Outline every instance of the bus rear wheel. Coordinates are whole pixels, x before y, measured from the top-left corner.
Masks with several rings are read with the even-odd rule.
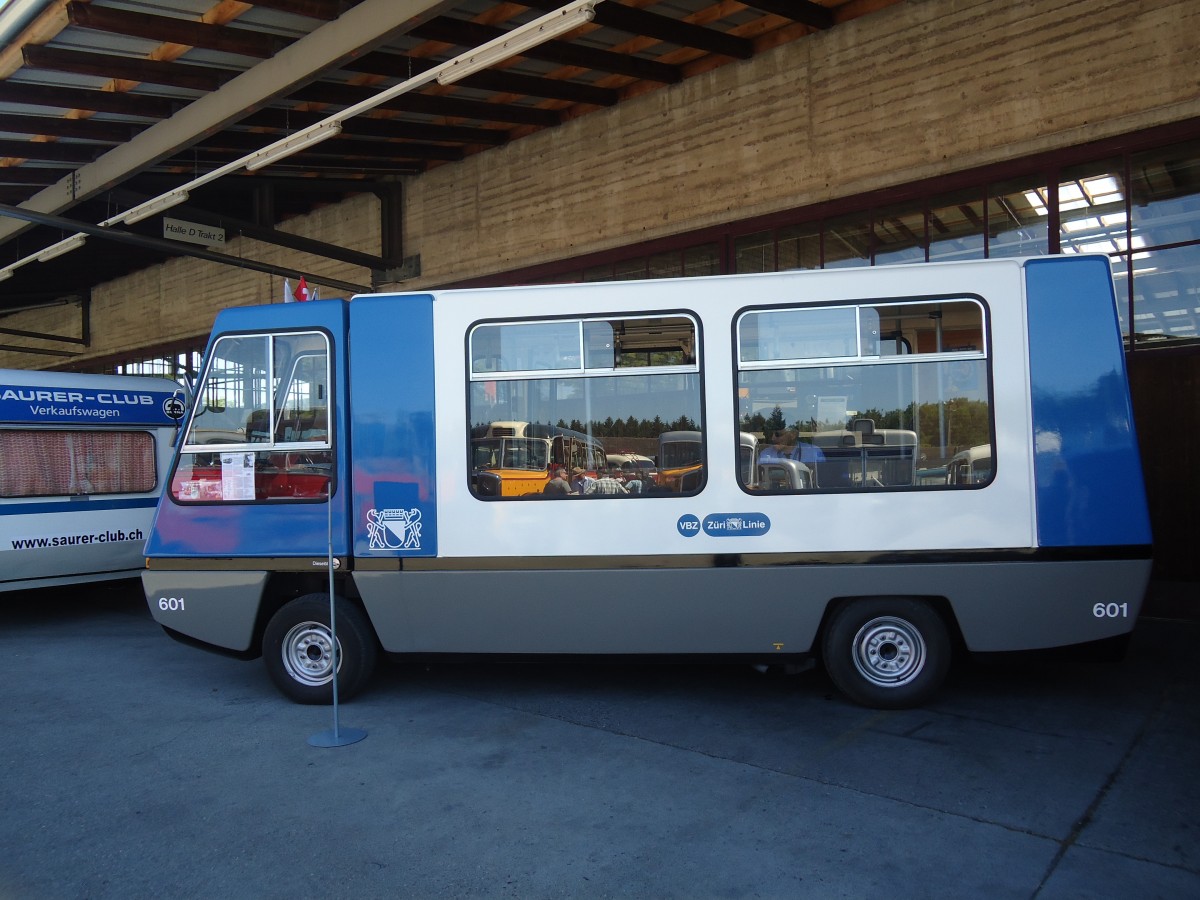
[[[835,685],[850,699],[864,706],[883,709],[911,708],[927,702],[944,682],[951,660],[951,643],[948,630],[940,615],[926,602],[911,598],[881,598],[852,599],[835,612],[825,632],[822,647],[825,668]]]
[[[334,649],[329,622],[330,612],[329,595],[317,593],[302,596],[285,604],[269,621],[263,637],[263,658],[272,681],[289,699],[302,704],[327,704],[332,702],[333,691]],[[340,597],[335,602],[337,642],[339,646],[338,681],[338,700],[349,699],[362,691],[368,682],[376,664],[378,653],[373,631],[365,616],[357,606]]]

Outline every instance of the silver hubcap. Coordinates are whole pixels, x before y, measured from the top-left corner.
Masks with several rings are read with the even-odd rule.
[[[311,686],[318,686],[330,683],[333,666],[333,646],[328,626],[316,621],[306,621],[293,626],[286,634],[282,647],[282,661],[289,675],[298,682]]]
[[[894,687],[909,683],[919,675],[926,661],[926,645],[920,632],[905,620],[892,617],[879,617],[868,622],[859,630],[854,639],[853,652],[854,664],[859,673],[874,685],[885,687]]]

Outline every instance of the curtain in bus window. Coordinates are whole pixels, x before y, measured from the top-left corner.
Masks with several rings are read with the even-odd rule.
[[[0,495],[5,497],[142,493],[153,490],[156,483],[154,436],[145,432],[1,431],[0,436]]]

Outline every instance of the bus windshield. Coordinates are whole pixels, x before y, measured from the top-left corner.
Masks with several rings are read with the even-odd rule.
[[[473,447],[473,463],[475,468],[494,469],[515,469],[535,471],[545,471],[548,461],[548,441],[544,439],[516,438],[484,438],[475,440]]]

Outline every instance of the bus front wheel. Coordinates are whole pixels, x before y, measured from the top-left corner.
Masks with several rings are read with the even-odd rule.
[[[836,610],[825,632],[822,647],[825,668],[835,685],[853,701],[872,708],[899,709],[918,706],[929,700],[941,686],[949,669],[951,654],[950,636],[942,618],[930,605],[917,598],[855,598]]]
[[[272,681],[287,696],[295,702],[307,704],[327,704],[332,702],[334,658],[330,621],[329,595],[317,593],[303,596],[289,602],[270,619],[263,637],[263,658]],[[335,602],[337,643],[340,647],[338,669],[338,700],[351,698],[365,687],[375,667],[378,652],[373,632],[365,616],[357,606],[340,597]]]

